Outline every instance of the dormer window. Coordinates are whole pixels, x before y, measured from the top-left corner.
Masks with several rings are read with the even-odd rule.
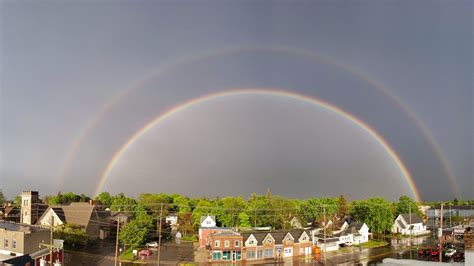
[[[272,239],[268,239],[267,242],[269,244],[273,243],[272,242]]]

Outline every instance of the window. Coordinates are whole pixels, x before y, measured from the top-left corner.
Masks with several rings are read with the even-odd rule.
[[[265,249],[264,252],[264,257],[267,258],[272,258],[273,256],[273,249]]]
[[[12,248],[16,248],[16,239],[12,239]]]
[[[240,241],[236,240],[234,243],[235,248],[236,247],[239,247],[240,245]]]
[[[254,244],[254,240],[249,240],[249,244],[252,245]]]
[[[225,240],[224,245],[226,248],[230,247],[230,241],[229,240]]]
[[[218,251],[214,251],[212,257],[213,260],[221,260],[222,256],[222,253]]]
[[[261,249],[257,251],[257,257],[258,259],[263,258],[263,250]]]
[[[222,259],[225,260],[231,260],[231,252],[229,251],[224,251],[223,254]]]
[[[4,242],[4,247],[7,248],[8,248],[8,239],[5,239]]]
[[[273,243],[272,242],[272,239],[270,237],[269,240],[268,238],[266,242],[269,244]]]
[[[236,251],[235,254],[236,254],[235,258],[236,256],[236,260],[241,260],[241,252],[240,251]]]
[[[220,247],[220,240],[215,240],[215,247]]]
[[[248,250],[247,253],[247,259],[254,259],[256,258],[255,254],[256,255],[255,251],[253,250]]]

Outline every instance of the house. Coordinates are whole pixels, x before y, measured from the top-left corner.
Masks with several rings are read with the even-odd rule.
[[[50,243],[50,234],[49,230],[33,225],[15,223],[4,221],[0,221],[0,264],[12,265],[40,265],[39,259],[49,257],[49,250],[41,244]],[[53,254],[53,260],[61,262],[63,257],[62,250],[62,241],[56,240],[53,244],[58,244],[58,245]]]
[[[217,227],[215,216],[212,216],[208,215],[206,216],[202,216],[200,220],[200,227],[198,232],[199,240],[199,247],[205,247],[209,248],[210,246],[209,237],[208,237],[210,234],[228,232],[232,232],[233,230],[234,229],[230,228]]]
[[[459,217],[463,218],[466,223],[471,219],[474,218],[474,206],[452,205],[454,206],[444,206],[443,211],[444,223],[446,224],[450,217]],[[427,210],[426,211],[426,215],[428,219],[428,223],[431,227],[435,228],[439,227],[441,214],[441,206],[436,206]]]
[[[233,231],[229,232],[213,233],[208,236],[210,247],[210,257],[211,261],[255,261],[269,259],[281,259],[295,256],[310,255],[312,252],[312,247],[311,234],[309,230],[299,229],[291,230],[263,231],[253,231],[241,232]]]
[[[423,222],[421,218],[417,215],[412,213],[411,215],[409,214],[402,214],[398,215],[394,222],[392,226],[391,232],[394,233],[398,233],[404,235],[421,235],[428,234],[429,232]]]
[[[317,231],[313,231],[313,234],[312,239],[313,245],[317,246],[322,252],[326,252],[338,250],[339,248],[339,237],[317,233],[314,233]]]
[[[46,210],[48,206],[42,203],[39,198],[39,191],[23,191],[21,195],[21,205],[20,222],[26,224],[32,225],[37,224],[39,218]]]
[[[172,231],[175,232],[178,230],[178,214],[174,213],[171,213],[167,215],[165,219],[165,222],[170,225]]]
[[[464,236],[465,256],[465,265],[474,265],[474,221],[472,220],[471,219],[469,227],[465,229]]]
[[[49,207],[38,220],[37,225],[50,226],[50,225],[57,226],[67,224],[72,224],[81,226],[90,239],[95,239],[99,238],[102,224],[105,225],[106,221],[100,216],[93,201],[88,202],[74,202],[67,205],[58,205]]]
[[[17,207],[12,205],[13,204],[6,204],[4,208],[3,207],[1,211],[0,218],[1,220],[14,222],[19,223],[21,218],[20,215],[20,208]]]
[[[240,233],[233,231],[234,232],[224,231],[226,232],[213,233],[208,236],[209,243],[210,249],[209,253],[212,261],[240,261],[242,258],[242,242],[243,237]]]
[[[333,232],[335,237],[339,237],[338,245],[347,245],[358,244],[368,242],[370,234],[368,226],[364,223],[358,223],[352,222],[349,226],[348,222],[344,222],[340,230]]]
[[[279,259],[296,256],[307,255],[311,255],[312,249],[311,234],[309,230],[299,229],[295,229],[291,230],[286,230],[270,231],[264,232],[260,231],[246,232],[242,234],[243,236],[244,245],[242,255],[243,260],[249,261],[254,260],[275,259]]]
[[[110,215],[108,218],[113,224],[119,223],[122,225],[124,225],[131,221],[132,217],[133,219],[133,214],[130,212],[116,211],[112,211],[111,210]]]

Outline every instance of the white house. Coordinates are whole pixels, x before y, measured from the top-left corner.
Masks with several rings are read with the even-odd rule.
[[[339,249],[339,245],[338,244],[339,238],[335,236],[326,235],[317,233],[313,229],[312,234],[312,239],[313,245],[317,246],[322,252],[326,252],[338,250]]]
[[[171,214],[167,215],[165,219],[166,223],[168,223],[173,231],[177,231],[178,227],[178,215],[173,213],[174,214]]]
[[[351,223],[350,225],[346,222],[342,225],[340,230],[334,232],[335,236],[339,237],[338,245],[345,244],[350,244],[348,245],[363,243],[368,242],[370,234],[369,229],[369,227],[364,223]]]
[[[215,216],[212,216],[208,215],[206,216],[202,216],[200,222],[200,227],[203,228],[209,228],[216,227],[216,220]]]
[[[421,235],[429,233],[421,218],[417,215],[415,214],[411,214],[411,216],[408,214],[400,214],[395,220],[391,230],[392,233],[399,233],[403,235]]]

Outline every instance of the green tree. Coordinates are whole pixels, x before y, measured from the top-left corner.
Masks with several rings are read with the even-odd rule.
[[[72,247],[86,245],[88,237],[87,236],[84,230],[81,226],[69,223],[64,225],[58,226],[55,228],[54,233],[55,238],[62,239],[65,241],[65,245]]]
[[[120,193],[113,197],[112,202],[110,209],[113,211],[132,211],[136,204],[136,203],[135,199],[128,197],[127,197],[122,193]]]
[[[394,220],[392,211],[389,203],[385,199],[379,198],[370,198],[366,200],[353,201],[352,206],[351,214],[355,219],[357,221],[366,223],[370,229],[372,233],[379,235],[390,230]]]
[[[217,220],[222,226],[227,227],[233,227],[239,225],[239,218],[238,216],[240,212],[246,208],[246,203],[242,197],[226,197],[219,200],[214,200],[214,205],[216,208]]]
[[[267,194],[263,196],[253,193],[250,197],[247,202],[247,213],[250,217],[250,223],[254,226],[266,226],[270,225],[272,219],[271,215],[274,215],[273,211],[269,208],[271,199],[272,197],[271,193],[267,193]]]
[[[105,207],[108,208],[112,205],[113,199],[113,197],[107,192],[102,192],[94,199],[97,200]]]
[[[399,201],[395,203],[395,211],[394,216],[396,217],[400,214],[407,214],[411,212],[411,213],[416,214],[420,217],[423,217],[423,214],[419,208],[417,203],[409,197],[407,196],[400,196]]]
[[[324,222],[331,220],[336,216],[338,209],[338,202],[336,198],[311,198],[302,203],[301,208],[301,215],[307,220],[313,219],[317,221]],[[326,221],[324,221],[324,216],[326,216]]]
[[[337,201],[338,208],[337,213],[337,217],[338,215],[339,219],[343,219],[348,213],[348,203],[344,196],[342,195],[340,195]]]
[[[17,197],[16,195],[13,201],[13,205],[16,207],[20,207],[21,205],[21,196],[17,195]]]
[[[212,202],[205,198],[204,198],[197,200],[196,206],[192,212],[192,216],[193,226],[197,229],[200,225],[200,220],[202,216],[210,215],[214,215],[216,214],[216,210],[212,203]]]
[[[4,205],[3,204],[5,201],[5,197],[1,189],[0,190],[0,205]]]
[[[147,233],[147,229],[141,225],[139,221],[135,220],[133,220],[127,224],[122,228],[121,229],[119,235],[119,239],[122,244],[132,247],[137,247],[143,244],[146,238]]]
[[[244,228],[250,228],[251,226],[249,219],[250,219],[249,215],[245,212],[240,212],[238,216],[239,220],[239,227]]]

